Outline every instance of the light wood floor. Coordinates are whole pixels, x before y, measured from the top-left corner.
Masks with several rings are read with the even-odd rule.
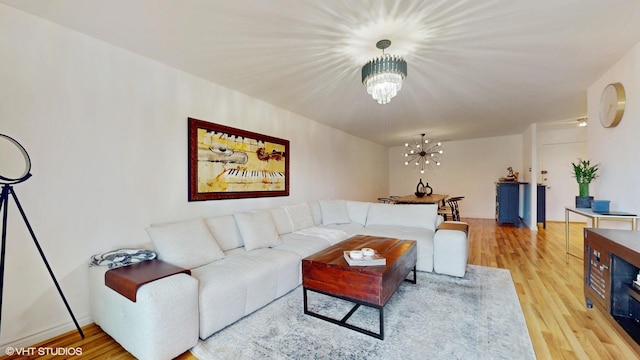
[[[599,311],[585,308],[583,292],[583,271],[581,259],[570,256],[567,264],[565,254],[564,223],[548,223],[546,230],[542,229],[536,233],[522,227],[498,226],[494,220],[478,219],[462,219],[470,223],[470,264],[510,269],[513,278],[536,354],[538,359],[640,359],[639,355],[622,338]],[[130,355],[95,325],[83,327],[86,337],[83,341],[75,331],[35,346],[44,347],[82,347],[83,357],[109,359],[133,359]],[[582,256],[582,229],[584,224],[572,222],[570,252]],[[187,352],[178,359],[196,359]]]

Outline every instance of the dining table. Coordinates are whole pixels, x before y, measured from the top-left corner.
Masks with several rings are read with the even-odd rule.
[[[441,194],[437,194],[425,195],[421,197],[420,197],[413,194],[394,198],[390,199],[396,204],[440,204],[444,205],[444,200],[450,195]]]

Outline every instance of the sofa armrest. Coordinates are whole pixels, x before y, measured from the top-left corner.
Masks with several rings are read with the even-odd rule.
[[[91,313],[94,322],[135,357],[141,359],[172,359],[186,351],[197,343],[199,330],[198,295],[198,281],[189,275],[181,273],[150,282],[140,287],[137,291],[135,303],[105,285],[105,274],[108,269],[103,266],[90,267]]]

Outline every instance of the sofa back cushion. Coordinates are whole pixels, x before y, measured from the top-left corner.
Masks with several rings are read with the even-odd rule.
[[[196,219],[187,221],[155,225],[145,229],[151,239],[159,259],[184,268],[192,269],[226,257],[205,224],[203,219]]]
[[[346,201],[350,221],[359,224],[363,226],[366,225],[366,221],[369,207],[370,203],[368,202],[350,201]]]
[[[366,225],[388,225],[401,226],[416,227],[428,229],[435,231],[436,227],[437,213],[438,206],[436,204],[414,205],[371,203],[367,216]]]
[[[322,214],[320,205],[319,201],[310,201],[312,202],[308,202],[309,208],[310,208],[314,224],[315,225],[317,226],[322,224]]]
[[[246,252],[256,249],[276,246],[282,243],[273,220],[270,212],[266,211],[258,212],[235,213],[234,216],[244,243]]]
[[[292,231],[296,231],[307,228],[312,227],[315,225],[312,213],[310,208],[307,203],[300,203],[302,204],[291,205],[282,207],[287,212],[291,227]]]
[[[224,216],[210,217],[205,219],[205,223],[222,250],[227,251],[244,246],[242,238],[233,215],[222,215]]]
[[[279,235],[290,233],[294,231],[292,227],[289,215],[286,210],[282,207],[275,208],[268,209],[269,213],[270,212],[277,231]]]
[[[322,224],[325,225],[337,224],[350,223],[351,221],[348,211],[347,206],[347,200],[319,200],[322,216]]]

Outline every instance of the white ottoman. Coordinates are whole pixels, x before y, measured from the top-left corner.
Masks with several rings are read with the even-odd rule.
[[[468,238],[468,224],[464,222],[444,221],[438,228],[434,236],[434,272],[459,277],[464,277],[468,258],[469,245]]]

